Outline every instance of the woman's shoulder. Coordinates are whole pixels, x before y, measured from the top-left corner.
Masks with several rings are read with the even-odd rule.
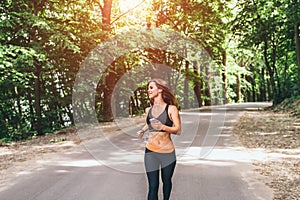
[[[174,105],[169,105],[169,109],[173,109],[178,110],[176,106]]]
[[[169,105],[169,108],[168,108],[170,112],[178,112],[178,108],[174,105]]]
[[[145,112],[148,113],[151,107],[147,107],[146,109],[145,107]]]

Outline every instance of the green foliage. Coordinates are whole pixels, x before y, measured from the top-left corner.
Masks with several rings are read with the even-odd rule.
[[[72,119],[71,100],[73,80],[81,62],[85,55],[96,45],[96,41],[100,41],[104,34],[98,33],[100,29],[98,25],[99,19],[91,18],[92,14],[88,9],[85,1],[70,2],[60,1],[1,1],[0,6],[0,26],[1,30],[0,35],[0,83],[1,89],[0,100],[0,127],[0,137],[7,141],[22,139],[35,135],[38,128],[45,132],[54,131],[73,123]],[[40,117],[38,109],[41,109]]]
[[[299,9],[298,9],[299,1],[281,0],[271,1],[265,0],[251,1],[245,0],[239,2],[237,8],[237,14],[231,24],[234,35],[239,44],[238,47],[243,49],[250,50],[253,55],[254,60],[245,66],[248,70],[252,72],[252,76],[248,77],[250,82],[254,86],[251,92],[257,93],[251,98],[258,100],[271,100],[276,104],[287,98],[298,95],[299,84],[297,75],[299,66],[297,64],[294,29],[295,25],[300,23],[299,18]]]
[[[14,140],[21,139],[27,135],[30,130],[30,126],[28,121],[26,119],[29,108],[28,93],[32,93],[33,87],[29,84],[34,77],[35,74],[31,73],[31,69],[35,60],[43,60],[43,55],[38,53],[31,49],[23,47],[10,45],[0,45],[0,69],[1,67],[0,76],[0,86],[1,90],[0,99],[0,119],[2,128],[0,130],[0,138],[6,137],[10,138]]]
[[[115,44],[113,52],[103,49],[104,58],[93,57],[90,62],[98,62],[115,53],[120,55],[103,74],[102,80],[91,80],[92,84],[97,85],[96,108],[99,121],[108,119],[104,112],[110,110],[111,102],[104,102],[115,87],[119,88],[116,97],[119,101],[115,107],[117,117],[142,114],[149,103],[146,93],[145,86],[147,81],[144,77],[160,76],[165,78],[180,100],[180,108],[208,105],[214,100],[218,103],[224,102],[223,88],[218,87],[227,85],[227,101],[273,101],[277,104],[285,99],[299,95],[298,65],[296,59],[294,27],[299,23],[299,2],[288,0],[261,0],[255,1],[245,0],[239,1],[235,7],[228,1],[181,0],[147,1],[128,11],[124,11],[119,6],[118,1],[114,1],[111,15],[110,32],[102,28],[102,4],[107,1],[51,1],[5,0],[0,3],[0,141],[11,141],[27,138],[31,136],[54,131],[74,124],[72,105],[73,86],[76,75],[84,60],[94,48],[98,48],[103,41],[127,30],[143,30],[147,16],[151,16],[151,29],[155,26],[164,30],[175,31],[198,42],[200,51],[205,50],[211,59],[211,63],[206,63],[201,66],[193,66],[202,56],[188,52],[190,60],[183,59],[178,50],[187,46],[185,41],[174,45],[164,33],[158,34],[148,29],[138,36],[131,34],[124,35],[120,34],[118,39],[131,48],[130,52]],[[213,65],[215,78],[210,84],[207,77],[209,64]],[[158,71],[157,63],[170,67],[170,70]],[[158,46],[167,46],[171,51],[155,49]],[[90,86],[84,85],[80,90],[84,91]],[[87,110],[93,105],[85,105]],[[145,66],[149,66],[149,70],[145,71]],[[132,86],[136,81],[140,84]],[[143,45],[150,48],[143,49]],[[133,92],[130,88],[137,88]]]

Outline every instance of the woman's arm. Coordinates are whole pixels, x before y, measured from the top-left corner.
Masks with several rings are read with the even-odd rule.
[[[142,129],[137,132],[137,137],[142,138],[144,134],[148,129],[148,125],[146,122]],[[146,117],[147,119],[148,113],[150,108],[149,107],[145,109]]]

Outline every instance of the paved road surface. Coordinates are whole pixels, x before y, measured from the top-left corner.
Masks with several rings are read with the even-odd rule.
[[[58,154],[51,158],[46,156],[46,160],[40,160],[38,167],[23,172],[4,187],[0,188],[0,200],[7,200],[137,200],[146,200],[147,182],[143,166],[143,153],[144,141],[136,138],[135,134],[140,126],[131,125],[129,121],[126,127],[120,124],[120,130],[111,136],[101,137],[83,142],[83,146]],[[259,181],[260,176],[254,172],[251,163],[253,156],[240,146],[232,133],[234,125],[245,110],[257,109],[269,105],[265,103],[250,103],[244,104],[229,105],[210,109],[194,110],[181,113],[183,126],[181,135],[173,137],[176,147],[178,161],[173,180],[172,200],[267,200],[272,199],[272,191]],[[94,127],[92,131],[101,133],[101,127]],[[82,138],[85,138],[85,133],[80,133]]]

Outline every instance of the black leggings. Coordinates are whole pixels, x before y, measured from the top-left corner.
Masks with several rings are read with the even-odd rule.
[[[161,167],[161,174],[163,185],[163,192],[164,200],[169,200],[171,191],[172,189],[172,178],[173,174],[176,164],[176,158],[175,151],[174,151],[170,153],[162,153],[154,152],[146,148],[145,153],[144,162],[145,160],[145,165],[148,181],[149,188],[148,191],[148,200],[158,200],[159,177],[159,170]]]

